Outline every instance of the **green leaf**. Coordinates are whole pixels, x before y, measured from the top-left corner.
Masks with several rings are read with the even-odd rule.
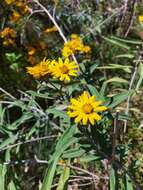
[[[120,47],[124,49],[130,50],[130,47],[124,43],[122,43],[114,39],[106,38],[108,37],[104,37],[102,38],[108,42],[110,42],[110,43]]]
[[[111,98],[110,97],[111,103],[108,104],[110,105],[105,105],[109,108],[114,108],[115,107],[127,99],[129,95],[130,96],[133,95],[134,91],[135,90],[129,90],[131,91],[126,91],[116,95]]]
[[[44,178],[43,184],[42,185],[42,189],[40,190],[50,190],[51,188],[51,187],[56,170],[57,164],[60,157],[68,147],[69,147],[73,144],[79,141],[78,140],[78,139],[72,136],[75,134],[76,130],[76,126],[72,126],[72,127],[66,129],[65,131],[58,141],[56,147],[55,146],[55,151],[49,162],[50,163],[48,168],[47,173]]]
[[[107,66],[97,67],[97,69],[102,69],[100,70],[105,69],[112,69],[110,70],[117,69],[121,69],[125,71],[126,72],[131,73],[131,70],[132,66],[127,66],[129,65],[124,66],[126,65],[114,64],[110,64]]]
[[[38,97],[46,99],[52,99],[54,98],[50,96],[49,93],[43,93],[35,92],[31,90],[26,92],[35,97]]]
[[[110,186],[110,190],[115,190],[116,181],[115,172],[113,168],[111,167],[110,166],[109,172]]]
[[[11,181],[8,186],[8,190],[16,190],[16,187],[13,181]]]
[[[101,88],[100,93],[100,94],[104,95],[108,82],[109,83],[115,82],[118,83],[128,84],[128,81],[122,78],[118,77],[114,77],[104,82]]]
[[[23,56],[20,54],[10,53],[6,53],[5,55],[7,59],[10,63],[14,63],[15,62],[20,58]]]
[[[130,40],[123,39],[113,36],[111,36],[112,39],[120,41],[126,43],[132,44],[136,44],[141,45],[142,43],[142,41]]]
[[[0,190],[5,190],[5,177],[6,173],[7,169],[6,171],[6,166],[5,166],[1,164],[0,165]]]
[[[136,91],[138,91],[142,83],[143,79],[143,63],[140,63],[139,67],[138,68],[139,75],[139,79],[136,85],[136,89],[135,87]]]
[[[134,55],[132,54],[123,54],[115,56],[117,58],[129,58],[130,59],[134,58]]]
[[[18,63],[14,63],[10,65],[10,68],[15,71],[17,71],[19,67],[19,64]]]
[[[88,162],[101,159],[101,157],[100,156],[92,155],[87,155],[85,156],[81,156],[80,158],[80,162],[87,162],[88,164]]]
[[[64,190],[67,182],[69,178],[70,174],[70,168],[66,166],[65,166],[61,174],[58,185],[56,190]]]
[[[97,100],[101,100],[104,101],[105,99],[103,95],[99,93],[97,89],[92,85],[90,85],[88,84],[87,86],[91,94],[96,96]]]
[[[85,152],[85,150],[77,148],[73,148],[75,149],[72,149],[65,151],[62,157],[63,158],[74,158],[81,157]]]
[[[3,105],[0,105],[0,126],[1,126],[4,124],[4,120],[5,114],[6,109],[1,106]]]
[[[131,180],[129,176],[126,174],[125,179],[126,184],[125,185],[125,190],[134,190],[134,188]]]
[[[17,139],[17,135],[12,135],[12,136],[8,138],[6,140],[2,140],[4,141],[0,144],[0,150],[1,150],[9,145],[14,143]]]
[[[21,116],[21,117],[11,124],[8,125],[10,126],[6,127],[10,130],[16,130],[19,126],[32,118],[34,116],[30,113],[26,112],[26,113]]]

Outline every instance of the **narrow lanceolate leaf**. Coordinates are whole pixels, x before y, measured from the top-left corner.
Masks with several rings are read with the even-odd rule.
[[[142,83],[143,79],[143,63],[140,63],[138,70],[139,75],[139,79],[136,85],[136,89],[135,87],[136,91],[138,91]]]
[[[77,148],[76,148],[65,151],[62,157],[67,159],[68,158],[74,158],[81,157],[85,152],[85,150],[79,148],[79,147]]]
[[[8,190],[17,190],[15,185],[13,181],[11,181],[8,186]]]
[[[75,126],[73,126],[71,127],[66,129],[64,133],[59,140],[55,148],[55,151],[53,155],[50,160],[50,163],[48,168],[47,173],[44,178],[44,179],[41,190],[50,190],[51,188],[52,182],[53,184],[53,179],[55,174],[58,161],[60,158],[60,157],[69,146],[70,148],[70,146],[78,141],[78,139],[72,136],[75,134],[76,130]]]
[[[134,91],[135,90],[129,90],[131,91],[126,91],[118,94],[114,96],[110,99],[110,103],[107,105],[105,105],[109,107],[107,108],[113,108],[117,106],[124,101],[130,96],[133,95]]]
[[[111,167],[109,171],[110,187],[110,190],[115,190],[116,181],[115,172],[113,168]]]
[[[0,190],[5,190],[5,178],[6,170],[6,166],[5,166],[1,164],[0,165]]]
[[[125,190],[134,190],[134,188],[131,180],[129,176],[126,174],[125,178],[126,182],[125,186]]]
[[[103,37],[103,39],[110,43],[120,47],[124,49],[130,50],[130,47],[124,43],[117,40],[105,37]]]
[[[111,36],[112,39],[120,41],[125,43],[134,44],[138,44],[138,45],[142,44],[142,41],[136,40],[128,40],[121,38],[119,38],[115,36]]]
[[[121,54],[114,57],[119,58],[126,58],[133,59],[134,57],[134,55],[132,54]]]
[[[118,77],[114,77],[104,82],[101,88],[100,93],[100,94],[104,95],[106,88],[108,83],[113,83],[111,82],[117,83],[128,84],[128,81],[122,78]]]
[[[95,86],[91,85],[87,85],[88,88],[90,93],[93,95],[95,95],[97,99],[98,101],[98,99],[104,101],[105,99],[98,91]]]
[[[17,135],[12,135],[12,136],[3,141],[0,145],[0,151],[4,149],[9,146],[9,145],[14,143],[17,139]]]
[[[58,185],[56,190],[64,190],[66,187],[67,182],[69,178],[70,172],[70,168],[66,166],[65,166],[61,174]]]

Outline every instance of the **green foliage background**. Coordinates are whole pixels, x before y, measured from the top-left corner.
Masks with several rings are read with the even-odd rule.
[[[0,55],[1,59],[0,76],[0,181],[0,190],[48,190],[52,189],[61,190],[65,190],[70,188],[81,189],[91,189],[130,190],[143,188],[143,149],[142,121],[143,117],[142,110],[142,105],[143,101],[142,96],[143,65],[142,60],[142,40],[143,24],[138,20],[138,16],[142,14],[143,8],[143,1],[130,1],[126,6],[125,1],[116,1],[112,0],[108,1],[64,0],[44,0],[40,2],[51,12],[67,39],[74,33],[80,35],[84,43],[90,46],[92,50],[90,54],[77,54],[76,57],[80,65],[82,72],[81,76],[75,81],[61,87],[61,83],[54,80],[49,81],[43,80],[36,81],[26,73],[26,66],[29,66],[27,51],[27,45],[37,47],[37,43],[42,42],[46,43],[46,49],[42,51],[39,49],[36,58],[37,63],[45,56],[54,59],[59,56],[64,43],[58,32],[52,33],[45,35],[43,30],[54,25],[44,12],[40,12],[22,17],[18,23],[11,23],[8,16],[12,8],[5,5],[5,1],[0,1],[0,14],[1,18],[0,23],[1,30],[7,26],[13,27],[17,32],[16,46],[12,47],[3,47],[1,38]],[[89,128],[78,126],[67,116],[66,109],[70,98],[79,95],[83,90],[88,90],[92,96],[96,94],[97,99],[103,100],[109,111],[105,112],[102,120],[93,127]],[[39,10],[39,7],[34,3],[30,3],[29,6],[34,10]],[[128,119],[128,125],[126,133],[124,133],[124,121]],[[129,113],[126,111],[129,97]]]

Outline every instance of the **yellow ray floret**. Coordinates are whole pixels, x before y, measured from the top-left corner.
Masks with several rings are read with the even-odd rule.
[[[48,74],[50,74],[49,66],[50,62],[47,58],[47,61],[45,57],[40,63],[32,67],[27,67],[27,73],[28,73],[34,77],[34,78],[38,79]]]
[[[101,117],[102,116],[97,113],[100,112],[107,110],[107,107],[106,107],[102,105],[102,101],[97,101],[95,98],[95,96],[90,96],[87,91],[85,91],[77,98],[71,98],[70,103],[71,101],[71,103],[68,108],[68,112],[67,112],[70,117],[74,118],[76,123],[82,123],[84,125],[90,124],[93,125],[98,121],[102,119]]]
[[[69,82],[70,81],[72,77],[74,77],[78,76],[79,68],[79,66],[73,61],[70,62],[68,58],[63,61],[60,57],[58,60],[58,61],[53,60],[51,63],[50,68],[51,73],[54,78],[58,78],[61,81],[65,81]]]
[[[54,25],[53,27],[45,29],[46,30],[43,32],[48,33],[59,31],[58,30]]]
[[[83,44],[81,38],[75,34],[72,34],[71,36],[71,40],[65,43],[63,49],[62,48],[62,53],[63,57],[68,57],[73,54],[77,52],[78,50],[78,52],[87,53],[91,51],[91,48],[90,47]]]

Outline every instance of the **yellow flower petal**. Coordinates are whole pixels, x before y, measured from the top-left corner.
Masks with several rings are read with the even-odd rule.
[[[95,96],[90,96],[88,92],[86,91],[84,91],[79,97],[75,98],[71,98],[70,103],[70,105],[68,107],[68,115],[73,118],[75,118],[75,122],[77,123],[81,123],[80,122],[84,125],[88,125],[89,124],[94,125],[96,122],[101,120],[103,118],[97,113],[100,112],[107,110],[107,107],[101,105],[102,103],[102,101],[97,101],[95,100]],[[100,105],[102,106],[99,106]]]

